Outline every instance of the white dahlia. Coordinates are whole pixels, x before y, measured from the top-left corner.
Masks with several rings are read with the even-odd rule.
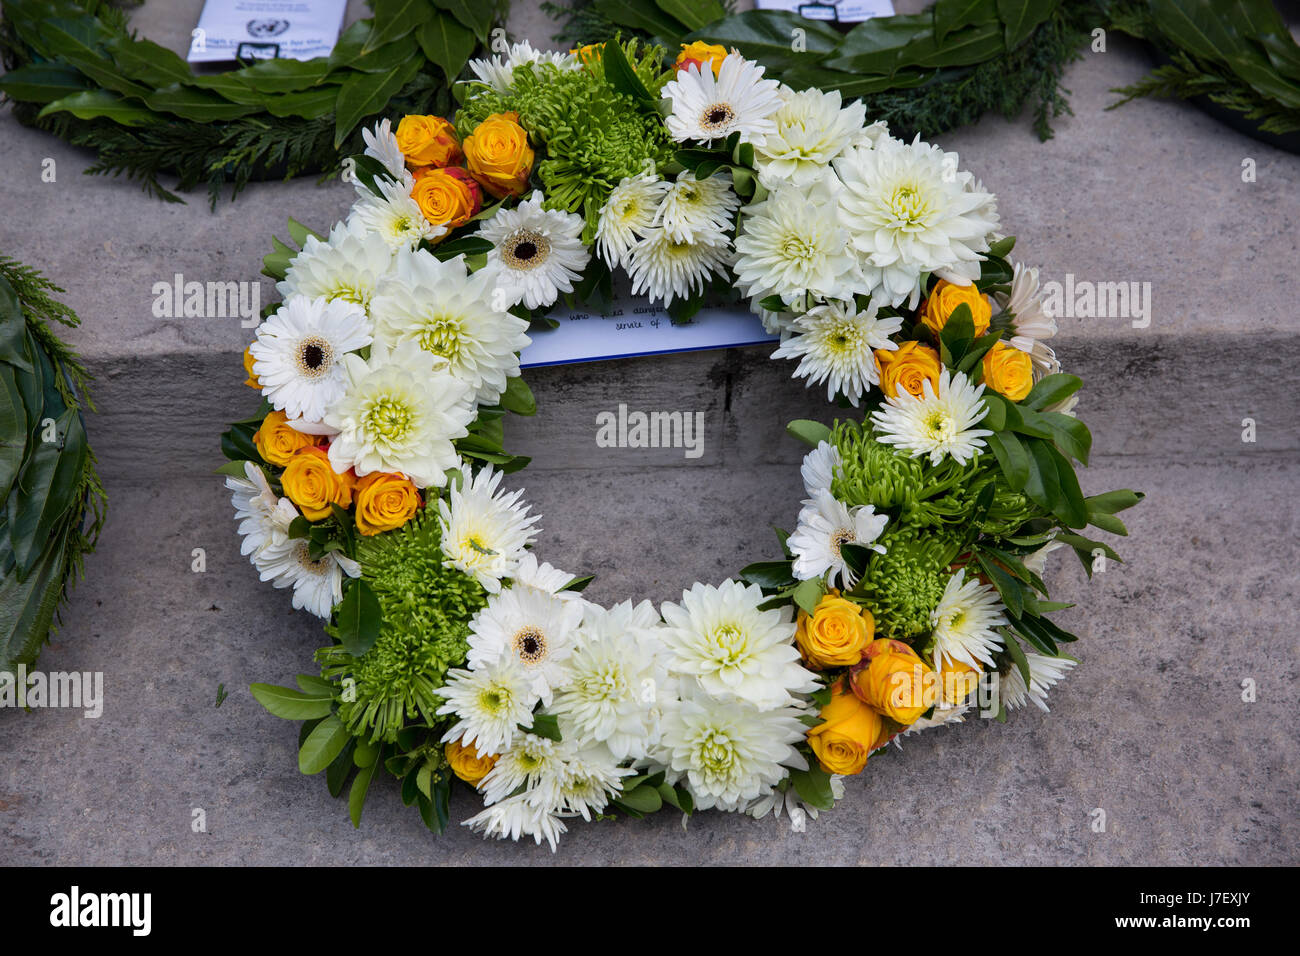
[[[865,121],[865,106],[859,101],[843,107],[840,91],[823,92],[814,88],[798,92],[786,87],[781,87],[782,104],[771,117],[776,128],[755,150],[755,161],[760,181],[770,189],[783,182],[805,185],[817,178],[833,159],[852,146]]]
[[[285,539],[276,543],[269,543],[253,556],[253,560],[262,581],[271,581],[276,588],[293,587],[292,606],[327,620],[334,606],[342,600],[342,582],[344,573],[353,578],[360,576],[360,565],[338,552],[328,552],[315,561],[310,557],[308,541],[304,538]]]
[[[673,241],[689,243],[702,242],[714,245],[724,245],[728,242],[735,212],[741,202],[733,190],[730,173],[716,173],[700,181],[688,170],[680,173],[662,197],[653,224],[662,226],[667,237]]]
[[[568,212],[542,209],[544,197],[540,190],[535,190],[529,199],[511,209],[501,208],[480,227],[479,237],[493,243],[486,270],[501,293],[501,299],[493,303],[505,309],[520,302],[530,309],[547,306],[555,302],[561,292],[573,292],[572,281],[579,279],[590,258],[590,254],[580,237],[584,227],[583,217]]]
[[[303,295],[309,298],[323,297],[330,302],[342,300],[367,309],[380,281],[389,271],[393,258],[393,251],[386,239],[378,233],[360,233],[352,231],[345,222],[336,223],[324,242],[314,236],[308,236],[301,251],[291,260],[284,279],[277,283],[276,289],[286,300],[293,295]]]
[[[828,401],[842,393],[855,408],[861,399],[879,380],[879,370],[874,353],[875,349],[894,350],[898,347],[889,337],[901,330],[903,319],[899,317],[878,318],[878,305],[873,299],[865,310],[860,310],[851,302],[833,300],[795,317],[791,334],[770,357],[800,359],[793,376],[807,378],[809,386],[826,383]]]
[[[526,40],[512,45],[504,56],[494,56],[490,58],[472,59],[467,64],[479,82],[499,93],[507,93],[513,85],[515,68],[527,64],[547,64],[561,70],[575,70],[580,68],[581,62],[573,54],[537,50]]]
[[[943,595],[931,615],[935,670],[940,671],[942,658],[964,663],[973,667],[990,667],[994,665],[993,656],[1004,644],[996,629],[1008,625],[996,589],[973,578],[966,580],[964,568],[948,578]]]
[[[496,668],[503,661],[513,661],[521,667],[532,702],[540,701],[549,706],[555,691],[567,684],[569,672],[567,661],[573,649],[582,614],[580,605],[531,588],[509,588],[489,597],[487,605],[476,614],[470,624],[468,664],[472,670]]]
[[[856,575],[842,554],[844,544],[858,545],[885,554],[885,546],[876,543],[888,521],[888,516],[876,513],[872,504],[851,508],[835,498],[828,489],[818,491],[801,509],[795,531],[785,542],[794,556],[793,573],[799,581],[819,578],[828,574],[831,585],[839,578],[844,588],[851,588],[856,582]]]
[[[596,235],[596,247],[601,257],[611,269],[626,265],[628,255],[637,239],[644,237],[653,225],[660,201],[670,185],[651,170],[632,177],[625,177],[611,192],[600,212]]]
[[[1007,341],[1013,346],[1030,355],[1036,374],[1043,375],[1059,371],[1060,365],[1053,350],[1045,341],[1055,336],[1058,330],[1056,320],[1047,312],[1039,292],[1038,267],[1029,268],[1018,262],[1013,265],[1013,277],[1009,293],[995,293],[995,297],[1003,312],[1010,314],[1011,333]]]
[[[626,269],[632,280],[632,295],[645,294],[652,303],[661,300],[668,306],[675,298],[683,299],[704,288],[713,276],[725,276],[729,250],[726,243],[716,244],[708,241],[686,242],[672,239],[662,227],[653,227],[632,248],[626,260]]]
[[[771,115],[781,106],[780,85],[777,81],[763,78],[764,68],[734,52],[724,58],[716,78],[710,65],[695,64],[677,72],[675,78],[664,85],[661,96],[671,101],[671,111],[666,119],[666,126],[673,139],[679,142],[690,140],[709,142],[726,139],[734,132],[739,132],[741,142],[761,143],[764,137],[777,129]]]
[[[474,670],[456,669],[447,672],[447,684],[436,692],[446,702],[437,710],[440,716],[454,715],[456,722],[442,735],[443,742],[460,739],[464,747],[473,747],[479,756],[498,754],[509,747],[521,732],[518,727],[532,727],[532,710],[537,698],[529,691],[527,678],[516,661],[507,659],[492,668]]]
[[[523,489],[507,492],[498,490],[504,474],[488,466],[473,475],[469,466],[461,464],[462,481],[458,485],[454,483],[446,497],[440,497],[438,502],[441,548],[446,564],[474,578],[490,593],[500,592],[502,579],[513,576],[527,547],[536,539],[538,515],[529,515],[530,506],[519,502]]]
[[[1031,651],[1024,651],[1030,674],[1030,683],[1026,685],[1018,667],[1012,666],[1008,672],[1000,677],[999,693],[1007,710],[1013,710],[1031,701],[1044,712],[1049,711],[1046,701],[1047,691],[1062,679],[1078,662],[1070,657],[1051,657]]]
[[[447,233],[446,226],[431,224],[423,214],[404,183],[381,178],[376,181],[381,195],[376,195],[364,186],[358,188],[361,194],[353,206],[345,222],[348,230],[362,237],[372,234],[378,235],[392,252],[417,247],[423,241],[433,241]]]
[[[992,435],[991,431],[974,427],[986,416],[986,405],[981,397],[985,385],[973,386],[963,372],[952,373],[946,368],[941,370],[937,395],[928,379],[923,384],[923,396],[914,396],[902,389],[886,399],[886,404],[870,415],[879,442],[893,445],[915,457],[928,455],[932,464],[938,463],[948,454],[964,465],[985,446],[983,436]]]
[[[289,525],[299,516],[298,510],[288,498],[277,498],[263,470],[252,462],[244,462],[245,479],[227,475],[225,485],[232,492],[231,501],[236,511],[237,529],[242,538],[241,552],[255,562],[257,555],[268,545],[284,543],[288,538]]]

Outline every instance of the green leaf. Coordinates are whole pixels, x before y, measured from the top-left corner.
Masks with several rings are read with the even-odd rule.
[[[1064,373],[1055,373],[1046,376],[1037,382],[1026,397],[1020,403],[1022,407],[1039,410],[1064,400],[1081,388],[1083,381],[1077,376]]]
[[[278,95],[307,90],[324,82],[330,77],[333,68],[328,58],[322,57],[304,61],[289,59],[278,59],[263,61],[238,71],[237,76],[240,82],[262,94]],[[344,35],[352,32],[351,27]]]
[[[990,256],[998,258],[1005,259],[1014,248],[1016,241],[1016,237],[1012,236],[1007,236],[990,244],[989,251]]]
[[[1039,420],[1047,426],[1058,449],[1066,455],[1077,460],[1087,466],[1092,440],[1091,434],[1085,423],[1074,417],[1056,412],[1039,413]]]
[[[657,6],[664,12],[682,23],[689,30],[697,30],[707,25],[724,18],[727,12],[717,0],[655,0]]]
[[[352,755],[355,744],[355,738],[349,738],[344,747],[326,769],[326,779],[328,792],[335,798],[340,796],[348,777],[354,769]]]
[[[792,561],[768,561],[749,564],[739,571],[740,578],[749,583],[758,585],[764,588],[782,588],[788,586],[794,582],[792,571]]]
[[[1009,655],[1019,671],[1026,687],[1031,686],[1031,675],[1027,659],[1022,649],[1009,628],[1001,628],[1000,630],[1003,635],[1005,645]]]
[[[449,16],[437,15],[424,24],[416,35],[421,48],[428,59],[442,68],[449,82],[457,78],[474,52],[477,42],[472,31]]]
[[[290,720],[306,720],[325,717],[330,714],[333,698],[332,692],[329,696],[305,693],[290,688],[261,683],[250,684],[250,692],[266,710],[275,716]]]
[[[55,421],[59,441],[43,441],[38,431],[33,439],[34,445],[8,497],[7,510],[11,547],[20,576],[27,575],[47,546],[49,536],[59,518],[72,506],[88,452],[88,447],[80,416],[76,409],[65,409]]]
[[[532,724],[530,728],[523,728],[533,735],[559,742],[562,738],[556,715],[539,713],[533,715]]]
[[[839,47],[844,37],[827,23],[802,18],[794,12],[771,10],[749,10],[730,16],[680,38],[684,41],[703,40],[739,50],[746,57],[758,60],[770,68],[781,68],[799,63],[818,64]],[[802,32],[805,50],[796,52],[791,48],[795,28]]]
[[[1085,498],[1085,502],[1090,512],[1096,512],[1106,514],[1113,514],[1132,507],[1144,499],[1145,494],[1125,489],[1107,492],[1099,495]]]
[[[986,23],[997,16],[997,5],[995,0],[939,0],[933,6],[934,34],[936,41],[942,41],[951,30],[977,23]]]
[[[1030,476],[1031,462],[1024,445],[1014,434],[1007,432],[999,432],[984,438],[994,455],[1009,485],[1013,490],[1020,491],[1026,486]]]
[[[295,681],[303,692],[308,695],[318,697],[322,696],[333,697],[338,687],[336,683],[316,675],[306,674],[299,674],[295,676]]]
[[[613,801],[616,805],[630,809],[642,814],[657,812],[662,807],[663,801],[658,790],[645,783],[627,792],[621,793],[618,798]]]
[[[976,560],[996,587],[1008,611],[1017,616],[1023,612],[1023,598],[1024,586],[1010,573],[984,554],[979,553]]]
[[[296,93],[283,94],[267,98],[265,102],[267,111],[277,117],[300,117],[306,119],[318,119],[328,115],[334,111],[340,90],[338,85],[330,85]]]
[[[1041,0],[997,0],[998,15],[1004,25],[1006,50],[1013,50],[1029,37],[1038,26],[1051,17],[1055,10],[1055,5]]]
[[[1074,528],[1084,528],[1088,522],[1088,511],[1074,470],[1069,460],[1054,447],[1047,444],[1035,445],[1035,460],[1041,462],[1038,449],[1042,449],[1055,465],[1056,478],[1061,497],[1061,506],[1053,512],[1067,525]]]
[[[515,376],[507,380],[506,388],[500,399],[500,404],[508,411],[523,416],[531,416],[536,414],[537,408],[535,398],[522,376]]]
[[[946,363],[951,367],[956,365],[962,360],[974,339],[974,325],[972,312],[968,304],[962,303],[951,312],[942,329],[940,336],[941,341],[947,348],[951,361]]]
[[[224,97],[206,90],[174,84],[160,89],[145,97],[144,103],[152,111],[169,113],[186,119],[204,123],[218,122],[236,119],[258,111],[258,106],[251,104],[234,103]]]
[[[648,90],[628,61],[621,45],[617,40],[609,40],[604,45],[601,59],[604,67],[606,77],[613,88],[617,91],[633,98],[652,110],[657,108],[658,100]]]
[[[313,775],[326,769],[341,752],[350,738],[348,731],[336,715],[331,714],[323,719],[311,732],[302,746],[299,756],[299,767],[302,774]]]
[[[362,48],[364,54],[405,36],[417,27],[423,25],[433,14],[433,9],[426,0],[371,0],[371,6],[374,12],[372,28]]]
[[[819,810],[831,810],[834,805],[834,799],[830,784],[830,774],[826,773],[820,766],[810,761],[809,770],[791,770],[790,775],[791,781],[798,795],[803,802]]]
[[[596,0],[593,4],[596,11],[611,22],[636,29],[671,41],[682,36],[686,29],[684,24],[660,10],[652,0]],[[675,59],[674,50],[669,50],[668,59]]]
[[[26,454],[29,429],[26,409],[15,376],[18,371],[7,365],[0,365],[0,501],[6,501],[13,484],[19,473]]]
[[[65,539],[56,535],[24,578],[13,572],[0,579],[0,670],[14,671],[18,663],[32,664],[45,641],[63,590],[63,574],[66,556]],[[0,521],[0,534],[4,529]]]
[[[42,63],[31,63],[0,76],[0,91],[13,100],[34,103],[46,104],[88,89],[87,82],[79,72],[70,66],[62,63],[46,62]]]
[[[361,579],[355,579],[347,589],[337,611],[338,636],[346,652],[354,657],[362,657],[374,644],[379,637],[382,613],[378,598],[368,583]]]
[[[349,796],[349,815],[354,828],[359,828],[365,801],[370,784],[379,765],[377,762],[361,767],[353,781]]]
[[[832,433],[829,427],[821,423],[809,420],[797,420],[790,422],[787,426],[788,433],[798,439],[815,448],[821,441],[829,441]]]
[[[346,138],[363,119],[382,111],[397,92],[420,70],[420,58],[409,58],[381,71],[355,74],[344,82],[337,101],[334,146],[338,150]]]
[[[463,25],[471,30],[481,43],[487,44],[490,31],[495,19],[494,5],[483,0],[433,0],[438,7],[450,13]]]
[[[823,584],[820,579],[808,579],[800,582],[796,587],[792,596],[796,604],[808,614],[815,614],[816,607],[825,593]]]
[[[582,592],[595,578],[594,574],[585,576],[575,577],[559,590],[564,591]]]
[[[159,122],[160,118],[150,109],[122,98],[106,90],[90,90],[63,97],[48,104],[38,113],[38,119],[60,112],[68,112],[82,120],[103,118],[124,126],[141,126]]]
[[[292,217],[289,217],[287,222],[289,231],[294,242],[301,248],[305,247],[307,238],[314,237],[319,240],[323,238],[320,234],[313,231]]]

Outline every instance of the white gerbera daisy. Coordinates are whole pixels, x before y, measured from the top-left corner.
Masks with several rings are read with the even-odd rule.
[[[1010,314],[1011,334],[1008,339],[1009,344],[1029,354],[1039,376],[1061,370],[1053,350],[1045,344],[1045,340],[1054,337],[1058,330],[1056,320],[1047,312],[1039,292],[1038,267],[1029,268],[1018,262],[1014,266],[1010,293],[995,293],[995,297],[1003,312]]]
[[[411,340],[432,356],[446,360],[448,372],[473,389],[477,404],[493,404],[500,399],[509,378],[520,375],[519,351],[529,344],[528,323],[493,302],[494,277],[485,269],[471,274],[462,255],[442,262],[427,250],[400,250],[391,273],[371,303],[376,339],[394,347]]]
[[[371,323],[359,306],[346,301],[329,302],[325,299],[296,295],[287,299],[275,313],[258,327],[256,340],[249,347],[253,360],[253,372],[261,386],[262,394],[290,420],[301,418],[308,422],[319,422],[330,407],[344,395],[347,380],[344,362],[346,354],[371,344]]]
[[[478,785],[487,805],[502,801],[521,788],[529,791],[530,802],[548,805],[559,804],[563,778],[563,748],[556,741],[529,733],[520,733],[512,743],[499,754],[497,762]]]
[[[611,269],[625,266],[629,252],[638,238],[644,237],[654,223],[659,202],[670,185],[651,170],[632,177],[625,177],[611,192],[600,212],[596,235],[596,246],[601,257]]]
[[[813,450],[806,455],[801,466],[801,474],[808,499],[815,499],[823,492],[829,492],[837,470],[843,462],[837,447],[826,441],[821,441]]]
[[[858,263],[845,230],[836,219],[834,191],[828,180],[819,180],[810,187],[778,186],[765,200],[745,207],[735,243],[737,284],[748,298],[758,301],[770,295],[778,295],[787,305],[805,308],[809,298],[852,299],[855,292],[863,291]]]
[[[796,317],[793,323],[793,333],[772,354],[772,358],[796,358],[800,360],[793,376],[807,378],[809,386],[826,383],[828,401],[842,393],[855,408],[870,387],[879,383],[879,370],[873,350],[897,350],[897,345],[889,337],[901,330],[903,319],[899,317],[878,318],[878,305],[872,300],[866,310],[858,310],[853,303],[833,300]]]
[[[397,141],[390,119],[384,118],[377,123],[373,130],[363,128],[362,134],[365,145],[364,154],[379,161],[394,178],[403,183],[411,175],[406,167],[405,157]]]
[[[436,692],[446,702],[437,710],[440,716],[454,715],[457,721],[443,735],[442,742],[460,739],[465,747],[473,746],[478,755],[493,755],[505,751],[520,732],[518,727],[532,727],[532,710],[537,698],[529,691],[527,679],[514,659],[507,659],[495,667],[476,670],[455,669],[447,672],[447,684]]]
[[[865,121],[865,106],[859,101],[843,107],[840,91],[823,92],[814,88],[798,92],[786,87],[781,87],[782,104],[771,117],[776,128],[755,150],[755,161],[760,181],[770,189],[783,181],[803,186],[816,179],[833,159],[852,146]]]
[[[293,587],[292,605],[296,609],[303,609],[320,618],[328,619],[334,606],[342,600],[342,582],[344,573],[353,578],[360,576],[360,565],[338,552],[328,552],[316,561],[310,557],[308,541],[304,538],[286,539],[277,542],[269,543],[253,556],[253,560],[262,581],[271,581],[276,588]]]
[[[556,849],[559,838],[568,829],[557,814],[547,808],[537,806],[529,802],[525,793],[491,805],[462,823],[475,832],[482,832],[485,838],[510,839],[517,842],[521,836],[534,838],[537,845],[546,840],[553,853]]]
[[[870,415],[879,441],[897,446],[914,457],[928,455],[932,464],[938,464],[946,454],[965,465],[985,444],[983,437],[993,432],[975,427],[985,416],[986,408],[981,396],[985,385],[973,386],[963,372],[952,373],[946,368],[941,370],[937,395],[928,379],[923,384],[923,396],[914,396],[902,389],[886,399],[886,405]]]
[[[530,505],[519,503],[524,491],[503,492],[498,489],[504,474],[488,466],[474,476],[468,465],[461,465],[462,482],[451,487],[448,496],[438,500],[441,547],[447,564],[474,578],[490,593],[501,591],[501,578],[512,577],[527,546],[536,539],[538,515],[529,515]]]
[[[235,509],[238,533],[242,536],[241,554],[250,556],[251,561],[266,545],[283,543],[288,537],[289,526],[300,513],[289,499],[276,497],[263,470],[252,462],[244,462],[245,479],[227,475],[225,485],[232,492],[231,501]]]
[[[1002,605],[995,589],[974,579],[967,580],[963,568],[948,578],[943,595],[931,615],[933,630],[935,671],[941,670],[941,659],[945,658],[975,667],[990,667],[994,665],[993,654],[1003,646],[1003,639],[995,629],[1007,625]]]
[[[766,600],[759,587],[727,579],[718,588],[698,583],[683,593],[681,605],[666,601],[660,610],[666,625],[657,632],[667,649],[670,671],[696,679],[700,687],[713,697],[746,702],[765,710],[795,703],[795,694],[809,693],[817,688],[815,676],[799,664],[800,655],[793,642],[795,627],[790,606],[759,611],[758,605]]]
[[[876,513],[872,504],[851,508],[833,497],[827,488],[814,494],[801,510],[795,532],[787,539],[787,546],[795,557],[792,567],[795,577],[800,580],[814,579],[829,574],[829,582],[834,584],[838,577],[844,588],[851,588],[856,582],[856,575],[842,554],[842,545],[853,544],[868,548],[878,553],[885,553],[885,546],[876,543],[888,521],[888,516]]]
[[[390,270],[394,254],[388,242],[378,233],[360,233],[352,231],[345,222],[336,223],[325,242],[314,236],[308,236],[301,251],[291,260],[284,279],[277,283],[276,289],[286,300],[293,295],[303,295],[309,298],[323,297],[329,301],[343,300],[367,309],[380,281]]]
[[[331,409],[324,422],[338,433],[329,446],[330,465],[340,474],[353,467],[359,478],[376,471],[402,473],[420,488],[445,485],[447,470],[457,466],[460,460],[452,441],[468,434],[467,427],[476,415],[470,388],[447,371],[445,362],[435,367],[433,359],[412,341],[392,350],[377,341],[367,362],[356,355],[346,356],[347,392]]]
[[[583,602],[581,591],[565,589],[573,581],[575,576],[538,559],[533,551],[525,551],[520,557],[516,566],[511,575],[511,587],[529,587],[553,595],[562,600]]]
[[[635,244],[627,258],[626,268],[633,282],[632,295],[646,294],[652,303],[661,300],[668,306],[676,298],[683,299],[704,288],[713,275],[724,276],[728,255],[728,245],[703,241],[691,243],[673,240],[660,226],[647,231],[646,237]]]
[[[345,223],[350,231],[363,237],[369,234],[375,234],[381,237],[391,251],[415,248],[423,241],[433,241],[448,232],[445,226],[430,223],[404,183],[381,178],[376,181],[381,195],[375,194],[365,187],[361,187],[362,194],[354,204]]]
[[[1031,701],[1044,712],[1049,711],[1046,701],[1047,691],[1062,679],[1077,664],[1076,660],[1066,657],[1050,657],[1031,651],[1024,651],[1030,674],[1030,683],[1026,685],[1018,667],[1012,666],[1008,672],[1000,677],[999,690],[1003,702],[1007,710],[1013,710]]]
[[[673,241],[690,243],[703,242],[713,245],[725,245],[732,227],[734,214],[740,203],[739,197],[733,192],[730,173],[716,173],[700,181],[688,170],[680,173],[664,195],[657,210],[653,224],[662,226],[667,237]]]
[[[569,671],[567,661],[572,651],[582,614],[580,605],[531,588],[510,588],[489,597],[487,605],[479,611],[471,621],[467,660],[471,669],[494,668],[504,660],[514,660],[522,670],[531,699],[550,705],[554,691],[567,685]]]
[[[488,255],[488,269],[504,297],[497,304],[507,307],[522,302],[529,310],[553,304],[561,292],[573,292],[572,282],[580,277],[591,256],[580,237],[585,224],[582,217],[572,213],[542,209],[544,195],[536,189],[529,198],[512,209],[501,208],[480,227],[479,236],[495,245]]]
[[[972,173],[957,170],[958,156],[918,139],[910,144],[883,138],[872,148],[858,147],[838,157],[833,165],[845,187],[837,213],[862,258],[862,271],[873,294],[892,306],[907,301],[910,308],[920,300],[922,273],[938,272],[961,285],[978,276],[979,263],[988,248],[988,236],[998,224],[992,194],[971,187]]]
[[[672,108],[666,119],[666,126],[673,139],[679,142],[690,140],[709,142],[724,140],[734,132],[739,132],[741,142],[761,143],[766,135],[777,131],[771,115],[781,106],[780,85],[777,81],[763,78],[764,68],[736,53],[725,56],[716,78],[710,65],[695,64],[677,72],[675,78],[664,85],[661,95],[671,100]]]
[[[573,54],[537,50],[527,40],[512,45],[504,56],[469,60],[468,65],[479,83],[503,94],[508,92],[513,85],[515,68],[525,64],[546,64],[561,70],[575,70],[580,68],[581,62]]]

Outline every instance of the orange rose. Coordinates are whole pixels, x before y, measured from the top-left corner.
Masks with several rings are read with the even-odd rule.
[[[479,124],[464,142],[467,169],[489,194],[495,197],[520,196],[526,191],[534,160],[534,153],[528,142],[527,132],[518,124],[518,114],[513,112],[490,115]]]
[[[320,520],[331,515],[331,503],[346,508],[351,504],[355,478],[350,471],[344,474],[336,473],[330,464],[326,450],[318,446],[313,445],[299,450],[290,461],[281,478],[285,495],[300,508],[304,516],[313,521]]]
[[[418,176],[411,193],[427,220],[436,225],[445,225],[449,231],[464,224],[474,217],[482,209],[482,191],[478,183],[463,169],[458,167],[424,169]]]
[[[464,746],[459,738],[446,744],[444,752],[450,767],[457,777],[472,785],[476,785],[493,769],[499,755],[487,755],[479,756],[475,748]]]
[[[289,425],[285,413],[279,410],[274,410],[266,417],[253,437],[254,443],[259,453],[265,461],[278,466],[286,466],[300,449],[314,445],[316,440],[315,436],[303,433]]]
[[[725,47],[700,41],[695,41],[689,44],[682,44],[682,49],[673,65],[675,70],[679,71],[688,68],[693,65],[698,65],[702,71],[704,66],[708,65],[716,76],[719,72],[722,63],[728,53]]]
[[[872,639],[874,631],[874,620],[869,610],[839,596],[838,592],[833,591],[823,596],[811,618],[805,611],[799,610],[796,637],[796,642],[809,666],[819,669],[831,667],[851,666],[860,660],[862,651]]]
[[[408,479],[398,474],[379,472],[372,472],[359,480],[355,489],[356,508],[355,515],[357,529],[363,535],[370,536],[402,527],[414,516],[421,504],[420,496],[414,484]]]
[[[244,384],[255,389],[261,389],[261,385],[253,371],[254,359],[251,352],[251,344],[245,350],[243,354],[243,364],[247,378]]]
[[[430,166],[441,167],[462,165],[464,158],[460,142],[451,123],[441,117],[429,115],[407,115],[400,120],[396,132],[396,139],[409,167]]]
[[[950,706],[955,706],[964,702],[976,688],[980,679],[981,670],[978,666],[974,666],[942,656],[940,661],[939,680],[940,689],[944,702]]]
[[[862,663],[852,671],[851,680],[853,692],[866,704],[880,714],[905,726],[913,723],[934,704],[933,678],[925,677],[934,670],[920,658],[911,647],[902,642],[888,639],[878,639],[871,642],[864,651]]]
[[[923,396],[923,383],[929,380],[933,392],[937,393],[941,364],[937,350],[920,342],[908,341],[900,344],[897,350],[876,350],[874,354],[880,373],[880,386],[884,395],[892,397],[897,396],[899,389],[918,397]]]
[[[870,753],[876,746],[883,732],[883,721],[878,713],[858,699],[854,693],[843,686],[844,681],[837,681],[832,690],[831,700],[820,712],[821,723],[807,731],[807,739],[823,770],[832,774],[851,775],[859,773],[865,767]]]
[[[1003,342],[999,341],[985,354],[982,361],[983,379],[989,388],[1013,401],[1020,401],[1028,395],[1033,386],[1033,365],[1029,354]]]
[[[920,313],[921,322],[937,335],[942,329],[955,309],[963,303],[969,307],[973,321],[975,336],[983,335],[989,328],[991,317],[991,306],[986,296],[982,294],[974,284],[960,286],[941,279],[936,284],[923,304]]]

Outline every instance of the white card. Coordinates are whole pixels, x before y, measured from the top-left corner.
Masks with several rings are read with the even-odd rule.
[[[237,59],[310,59],[329,55],[337,40],[342,26],[347,0],[206,0],[186,58],[191,62],[229,62]]]
[[[855,23],[878,17],[894,15],[893,3],[889,0],[756,0],[755,6],[759,9],[783,10],[798,13],[806,19],[833,21],[844,23]]]

